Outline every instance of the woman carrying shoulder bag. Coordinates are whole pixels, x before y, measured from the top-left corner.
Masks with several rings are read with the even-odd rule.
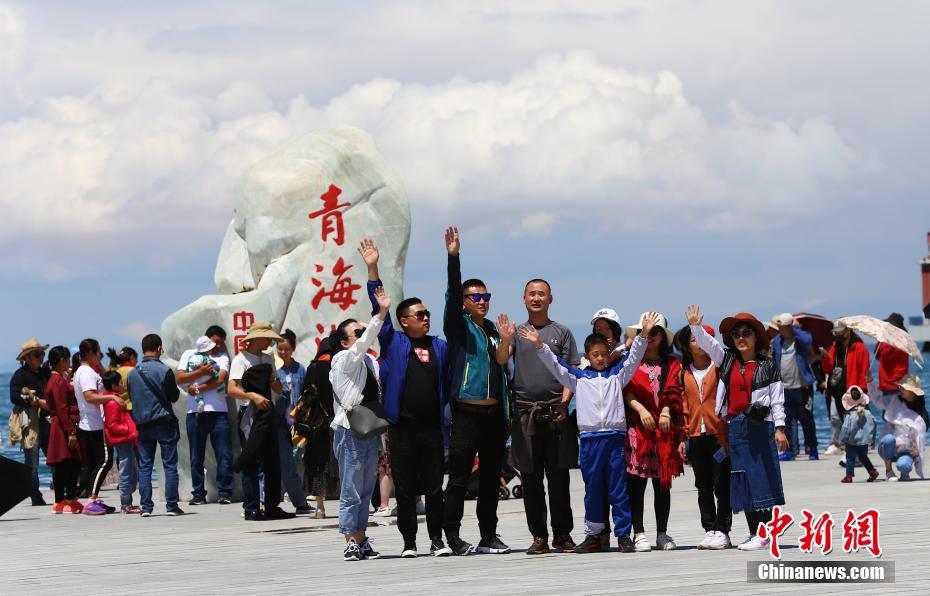
[[[344,561],[355,561],[366,558],[377,558],[380,554],[373,549],[371,541],[366,535],[369,513],[369,504],[375,485],[380,435],[360,439],[352,429],[351,417],[356,406],[378,403],[379,393],[375,361],[367,353],[383,324],[391,302],[382,287],[374,292],[380,309],[366,328],[352,319],[341,322],[334,334],[336,352],[333,357],[329,376],[333,389],[335,417],[332,426],[334,433],[333,447],[339,467],[341,483],[339,514],[340,531],[345,537]]]

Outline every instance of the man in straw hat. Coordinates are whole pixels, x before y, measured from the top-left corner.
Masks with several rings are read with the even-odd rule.
[[[266,352],[273,344],[284,340],[267,321],[256,321],[250,328],[242,343],[242,349],[233,359],[230,365],[229,381],[226,392],[239,402],[239,430],[240,446],[244,445],[251,421],[247,410],[251,402],[259,412],[269,412],[273,407],[272,400],[258,393],[246,391],[241,382],[246,371],[256,365],[269,364],[271,369],[271,390],[278,395],[284,390],[277,376],[274,357]],[[260,507],[260,491],[258,473],[259,465],[248,466],[241,471],[244,516],[247,521],[260,521],[266,519],[285,519],[294,517],[293,513],[284,512],[279,506],[282,499],[279,458],[277,448],[277,437],[272,433],[267,433],[260,451],[264,455],[261,459],[265,476],[265,508],[263,513]]]
[[[32,489],[31,500],[33,506],[47,505],[39,488],[39,448],[43,453],[47,451],[50,425],[41,414],[41,410],[48,410],[43,395],[43,383],[39,375],[39,369],[43,363],[48,344],[40,344],[35,337],[21,345],[21,351],[16,359],[20,362],[20,368],[16,370],[10,382],[10,400],[15,408],[13,412],[16,421],[21,421],[24,415],[28,423],[14,429],[11,421],[11,444],[15,439],[21,444],[24,455],[24,462],[31,468],[32,478]]]

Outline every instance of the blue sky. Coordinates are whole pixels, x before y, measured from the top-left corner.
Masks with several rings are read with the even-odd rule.
[[[653,307],[682,324],[684,306],[699,301],[712,320],[739,309],[767,317],[784,310],[813,310],[830,316],[919,312],[918,259],[925,255],[930,216],[928,156],[930,84],[929,4],[905,1],[889,7],[868,2],[480,2],[199,2],[0,2],[0,266],[3,333],[0,361],[11,363],[19,344],[35,334],[45,342],[73,344],[89,335],[112,345],[137,344],[141,334],[202,294],[213,293],[213,269],[240,179],[250,165],[290,138],[327,126],[348,123],[367,130],[406,184],[413,218],[405,288],[439,310],[445,281],[441,227],[455,223],[462,229],[464,274],[484,277],[495,296],[492,309],[520,313],[522,284],[531,276],[550,278],[557,296],[552,315],[580,330],[599,306],[616,307],[626,323]]]

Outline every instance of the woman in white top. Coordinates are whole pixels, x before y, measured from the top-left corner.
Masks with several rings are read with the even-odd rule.
[[[376,470],[380,437],[376,436],[366,439],[358,439],[351,430],[347,411],[364,402],[377,401],[379,397],[376,363],[367,353],[383,324],[390,305],[390,299],[381,287],[374,293],[380,309],[366,328],[353,319],[343,321],[334,332],[335,347],[339,350],[333,357],[329,376],[334,394],[333,448],[339,466],[341,485],[339,512],[339,527],[346,540],[343,560],[352,561],[379,556],[366,534],[369,514],[369,505],[377,477]]]
[[[915,472],[919,478],[923,478],[923,456],[927,427],[924,417],[925,413],[924,391],[919,378],[915,375],[908,375],[899,382],[900,392],[895,394],[874,391],[873,403],[883,410],[885,423],[884,434],[878,445],[878,451],[886,465],[886,479],[893,481],[899,479],[894,475],[892,464],[896,465],[900,474],[900,480],[909,480],[911,471]]]

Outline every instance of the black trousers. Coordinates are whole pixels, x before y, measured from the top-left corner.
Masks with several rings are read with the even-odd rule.
[[[83,466],[81,472],[81,479],[82,495],[94,495],[99,497],[99,493],[102,483],[112,467],[113,459],[113,448],[106,443],[103,430],[95,431],[88,431],[78,428],[78,438],[83,456]]]
[[[389,430],[389,452],[396,499],[398,528],[406,544],[414,544],[417,532],[416,497],[422,493],[425,497],[427,531],[430,539],[442,538],[443,520],[443,439],[440,421],[424,422],[408,418],[401,418],[396,425],[392,425]]]
[[[763,510],[751,511],[746,511],[745,515],[749,529],[751,535],[756,535],[760,523],[769,523],[772,519],[772,509],[761,509]]]
[[[560,432],[554,424],[536,423],[534,436],[525,438],[532,441],[533,465],[533,473],[522,473],[523,498],[528,528],[533,537],[548,538],[546,499],[546,492],[543,485],[544,476],[547,481],[549,492],[549,510],[551,514],[553,536],[558,537],[570,534],[573,528],[573,518],[570,500],[570,470],[559,467]]]
[[[627,485],[630,498],[634,533],[644,533],[644,504],[646,487],[649,479],[627,473]],[[652,478],[652,483],[654,495],[654,506],[656,518],[656,526],[657,532],[666,532],[670,511],[671,500],[670,495],[670,490],[661,490],[659,478]]]
[[[730,507],[730,461],[728,457],[718,464],[713,455],[721,448],[715,434],[690,437],[688,445],[688,455],[695,477],[695,486],[698,492],[698,501],[702,526],[705,531],[718,531],[729,534],[732,524],[732,513]]]
[[[55,502],[58,503],[65,500],[77,499],[77,485],[81,470],[81,464],[75,460],[69,459],[57,463],[52,466],[52,472],[55,496]]]
[[[500,480],[506,441],[505,422],[500,406],[487,407],[467,406],[455,403],[453,415],[448,460],[449,479],[444,494],[443,526],[447,538],[459,535],[464,508],[465,493],[476,455],[479,459],[479,486],[476,510],[479,523],[480,536],[484,539],[493,539],[496,535]]]
[[[253,421],[248,441],[239,428],[238,433],[242,449],[233,469],[241,472],[241,481],[243,493],[243,508],[246,512],[253,513],[260,511],[260,502],[263,502],[265,511],[279,507],[282,500],[282,490],[277,437],[273,431],[272,422],[273,410],[260,412]],[[264,499],[261,498],[259,475],[261,471],[264,475]],[[240,408],[238,418],[240,422],[246,408]]]

